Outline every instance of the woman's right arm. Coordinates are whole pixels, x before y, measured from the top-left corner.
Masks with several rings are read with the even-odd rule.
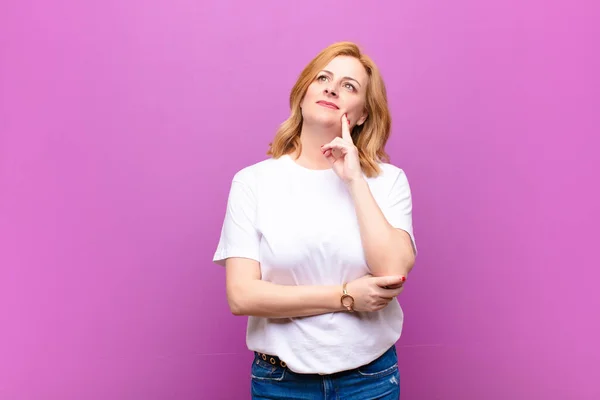
[[[255,260],[237,257],[233,257],[226,260],[226,287],[228,303],[232,313],[239,316],[255,316],[273,318],[287,318],[311,316],[347,310],[341,305],[342,285],[280,285],[261,280],[260,264]],[[387,289],[383,287],[401,283],[401,277],[364,277],[349,283],[347,287],[348,293],[355,298],[355,311],[376,311],[386,306],[392,298],[396,296],[402,291],[401,287],[393,289]]]
[[[226,262],[226,287],[229,306],[233,315],[248,315],[273,318],[285,318],[310,316],[346,310],[342,306],[340,300],[342,292],[341,285],[333,286],[300,286],[280,285],[261,280],[260,264],[256,261],[244,258],[228,258]]]

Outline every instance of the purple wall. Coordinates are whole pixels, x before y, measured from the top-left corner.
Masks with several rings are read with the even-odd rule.
[[[359,1],[157,1],[13,1],[0,5],[0,399],[5,400],[248,399],[250,355],[245,349],[245,319],[231,316],[226,305],[223,270],[211,264],[233,172],[262,158],[278,124],[287,116],[287,94],[302,67],[323,47],[337,40],[356,40],[376,59],[388,83],[395,132],[388,147],[395,163],[407,171],[414,191],[414,219],[421,256],[402,297],[407,327],[398,345],[402,372],[403,400],[600,399],[600,314],[598,245],[599,95],[598,8],[593,1],[482,1],[478,0],[378,2],[375,8]]]

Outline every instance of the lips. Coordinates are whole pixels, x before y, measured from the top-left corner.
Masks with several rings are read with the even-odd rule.
[[[321,105],[321,106],[333,109],[339,109],[339,107],[335,104],[330,102],[324,101],[318,101],[317,104]]]

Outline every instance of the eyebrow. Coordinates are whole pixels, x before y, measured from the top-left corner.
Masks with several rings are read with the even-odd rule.
[[[355,79],[350,77],[345,76],[347,77],[343,77],[342,79],[351,80],[357,83],[359,87],[360,86],[362,85]],[[334,74],[331,72],[327,70],[323,70],[322,72],[324,72],[328,74],[333,76]]]

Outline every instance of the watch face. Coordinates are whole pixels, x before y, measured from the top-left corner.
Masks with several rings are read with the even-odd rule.
[[[354,300],[351,296],[346,295],[342,297],[342,304],[347,307],[352,305]]]

